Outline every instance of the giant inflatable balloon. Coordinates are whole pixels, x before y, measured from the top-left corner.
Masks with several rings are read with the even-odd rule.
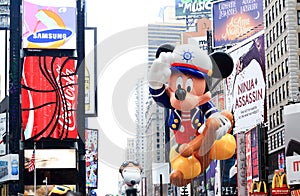
[[[119,173],[120,173],[124,181],[124,185],[122,188],[122,194],[130,196],[133,196],[138,195],[136,194],[140,192],[139,186],[138,186],[141,180],[142,166],[136,161],[127,160],[122,163],[119,169]]]
[[[216,52],[209,55],[207,53],[196,46],[187,44],[183,45],[174,46],[166,44],[158,48],[156,58],[152,64],[148,73],[149,89],[154,100],[161,106],[170,109],[168,122],[169,128],[173,131],[176,141],[176,145],[171,148],[170,155],[170,162],[172,169],[170,176],[171,183],[176,186],[185,186],[204,171],[212,160],[224,160],[230,158],[234,155],[236,147],[236,142],[234,136],[230,134],[233,124],[233,117],[230,111],[221,111],[220,113],[211,101],[210,82],[212,78],[216,78],[220,80],[229,76],[233,69],[233,60],[226,52]]]

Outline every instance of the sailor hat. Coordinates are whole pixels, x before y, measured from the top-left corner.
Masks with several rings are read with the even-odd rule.
[[[202,50],[198,47],[196,45],[184,44],[185,45],[180,45],[176,46],[173,52],[173,62],[171,65],[171,69],[174,71],[178,71],[200,78],[206,78],[211,76],[212,74],[212,63],[211,59],[207,53],[207,52]]]

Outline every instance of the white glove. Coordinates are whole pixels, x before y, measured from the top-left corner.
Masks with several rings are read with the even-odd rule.
[[[159,58],[155,59],[150,68],[148,75],[149,86],[153,89],[160,89],[163,85],[167,83],[169,79],[171,74],[170,65],[173,61],[173,54],[171,53],[169,53],[161,52]]]
[[[218,112],[213,114],[209,117],[212,118],[210,117],[215,118],[217,118],[220,122],[220,126],[216,131],[216,140],[218,140],[222,138],[228,131],[232,125],[231,124],[230,120],[226,117],[220,113]]]

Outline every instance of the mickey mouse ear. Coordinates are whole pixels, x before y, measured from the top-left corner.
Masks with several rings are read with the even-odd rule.
[[[232,73],[234,65],[232,58],[226,53],[224,52],[215,52],[211,54],[210,55],[213,65],[213,72],[212,77],[217,78],[225,78],[229,76]]]
[[[157,50],[156,54],[156,58],[158,58],[161,52],[173,52],[173,51],[175,47],[173,45],[169,44],[164,44],[160,46]]]

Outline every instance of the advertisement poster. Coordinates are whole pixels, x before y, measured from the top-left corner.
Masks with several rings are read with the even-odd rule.
[[[264,120],[264,116],[265,88],[265,73],[264,75],[265,67],[264,42],[264,37],[261,31],[261,35],[252,38],[248,41],[243,42],[227,51],[233,59],[234,65],[233,72],[225,79],[226,109],[233,112],[235,121],[234,134],[249,129],[251,129]]]
[[[219,179],[217,176],[220,172],[219,167],[219,161],[217,160],[213,160],[207,168],[206,170],[206,174],[203,173],[196,178],[193,182],[193,190],[195,194],[196,195],[200,196],[211,195],[220,195],[221,191],[221,187]]]
[[[184,17],[194,15],[200,16],[198,15],[211,17],[211,14],[212,4],[211,0],[175,0],[175,5],[176,17]]]
[[[258,149],[258,128],[255,128],[251,130],[251,151],[252,167],[252,173],[253,179],[259,179],[259,166]]]
[[[232,158],[225,160],[221,161],[221,184],[222,189],[221,190],[221,195],[237,195],[237,158],[235,154]]]
[[[213,47],[219,47],[227,45],[231,45],[240,42],[257,33],[264,29],[263,21],[264,17],[263,12],[263,1],[253,0],[249,1],[233,0],[224,1],[213,3]]]
[[[35,167],[38,169],[55,169],[68,168],[77,168],[76,149],[36,149],[35,152]],[[24,151],[24,167],[27,171],[29,166],[32,158],[33,149],[27,149],[25,150]]]
[[[19,155],[17,154],[7,154],[9,155],[1,156],[0,159],[0,182],[5,182],[11,180],[19,180]]]
[[[238,186],[237,184],[238,190],[238,195],[241,196],[247,195],[247,166],[246,147],[246,137],[245,133],[238,133],[237,135],[236,133],[237,149],[237,176]]]
[[[200,49],[207,51],[208,49],[207,40],[207,36],[199,36],[197,37],[189,37],[188,40],[188,44],[196,45],[199,46]]]
[[[97,38],[96,40],[97,34],[97,29],[92,27],[88,27],[86,28],[85,29],[85,112],[87,116],[93,116],[93,117],[97,116],[97,90],[96,86],[97,80],[96,74],[97,70]]]
[[[5,113],[0,113],[0,155],[5,155],[6,153],[6,143],[5,139],[6,139],[7,128],[6,124],[7,126],[7,114]]]
[[[75,60],[68,57],[33,56],[28,56],[24,58],[24,64],[21,83],[21,95],[22,99],[21,103],[22,121],[23,119],[24,140],[31,139],[37,141],[43,138],[66,139],[75,139],[78,137],[78,133],[76,119],[77,107],[78,85],[77,83],[78,77],[75,73]]]
[[[23,43],[23,48],[44,49],[76,49],[76,0],[23,0]]]
[[[1,29],[0,32],[0,42],[1,40],[0,52],[1,56],[0,61],[0,101],[2,101],[5,97],[7,95],[8,87],[8,83],[6,77],[8,75],[8,71],[9,53],[9,31],[4,29]]]
[[[97,188],[98,170],[98,130],[90,129],[86,129],[85,132],[85,148],[86,154],[85,152],[86,168],[86,187],[95,188]]]
[[[294,103],[296,104],[291,104],[284,106],[283,116],[285,129],[285,140],[286,170],[288,182],[288,184],[292,185],[296,184],[300,184],[300,145],[299,124],[298,124],[300,117],[300,103]],[[281,162],[284,162],[283,157],[279,157],[281,158]]]
[[[251,147],[251,131],[250,131],[245,134],[246,140],[246,167],[247,183],[247,190],[251,190],[252,180],[253,176],[252,175],[252,164]]]

